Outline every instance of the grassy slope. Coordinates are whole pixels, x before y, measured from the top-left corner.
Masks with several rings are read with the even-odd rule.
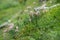
[[[45,14],[42,17],[39,18],[39,20],[38,20],[38,25],[40,26],[38,28],[42,28],[42,32],[41,29],[34,29],[35,28],[34,25],[32,23],[31,24],[29,23],[26,27],[24,27],[22,29],[25,29],[18,33],[17,33],[18,37],[16,37],[17,40],[19,40],[20,38],[25,38],[21,40],[29,40],[29,38],[32,40],[36,39],[36,40],[40,40],[41,39],[41,40],[47,40],[46,38],[50,39],[50,40],[53,40],[52,37],[56,40],[60,39],[58,38],[58,35],[60,35],[60,32],[59,31],[60,31],[60,11],[59,11],[60,10],[60,6],[57,7],[50,10]],[[2,11],[0,11],[0,13],[1,15],[0,15],[0,24],[6,21],[12,17],[16,12],[18,12],[19,10],[21,10],[21,5],[15,7],[12,7],[7,9],[4,9]],[[25,7],[27,6],[32,6],[32,7],[35,7],[35,6],[40,6],[37,4],[36,5],[31,4],[33,3],[33,1],[36,1],[37,2],[36,0],[33,0],[31,1],[31,0],[29,0],[26,2],[27,3]],[[0,30],[0,40],[3,40],[3,37],[2,37],[2,29]],[[21,17],[23,18],[23,20],[26,18],[26,14],[25,15],[23,14],[20,16]],[[14,40],[13,38],[11,38],[12,36],[9,36],[9,38],[8,38],[9,40]],[[42,34],[43,36],[41,36],[41,33],[43,33],[43,31],[46,31],[46,32],[44,32],[44,34]],[[14,21],[13,22],[15,22],[17,19],[14,19]],[[28,35],[33,35],[29,37]],[[20,34],[22,37],[19,37]],[[47,28],[44,30],[44,28]],[[37,38],[40,37],[40,39]],[[22,9],[24,10],[25,8]],[[31,31],[31,33],[29,31]],[[56,35],[56,33],[58,34]],[[12,35],[13,33],[11,34]],[[30,27],[28,28],[28,27]],[[24,33],[22,34],[22,33]],[[50,34],[52,34],[50,35]],[[46,35],[48,35],[46,36]],[[23,6],[23,5],[22,5]],[[33,5],[33,6],[32,5]],[[5,14],[5,15],[4,14]],[[40,30],[40,31],[39,31]],[[47,30],[47,31],[46,31]],[[53,33],[54,32],[54,33]],[[8,33],[9,34],[9,33]],[[8,35],[7,35],[8,36]],[[45,36],[44,36],[45,35]],[[54,36],[55,35],[55,36]],[[60,37],[60,36],[59,36]],[[57,37],[57,38],[56,37]],[[11,39],[10,38],[11,38]],[[43,39],[42,39],[43,38]]]

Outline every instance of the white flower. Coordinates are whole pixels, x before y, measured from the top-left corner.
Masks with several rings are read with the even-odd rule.
[[[31,14],[35,12],[31,11],[30,11]]]
[[[41,9],[43,9],[46,5],[47,4],[43,4],[40,8]]]
[[[32,16],[33,16],[34,12],[32,11],[30,11],[29,15]]]
[[[33,2],[33,4],[36,4],[36,2]]]
[[[29,6],[28,5],[27,9],[31,9],[33,7]]]
[[[31,22],[31,18],[29,18],[30,23]]]
[[[39,11],[40,9],[40,7],[38,7],[33,9],[36,11]]]
[[[18,29],[18,26],[16,26],[16,29]]]
[[[39,13],[41,12],[37,11],[36,10],[35,15],[39,15]]]
[[[43,10],[43,13],[48,12],[48,10]]]
[[[18,26],[16,26],[16,28],[15,32],[19,31],[18,30]]]
[[[28,12],[28,10],[24,10],[24,12]]]
[[[11,22],[11,20],[8,20],[8,22]]]

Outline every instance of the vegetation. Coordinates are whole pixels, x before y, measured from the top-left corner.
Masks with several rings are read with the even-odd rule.
[[[0,40],[60,40],[60,0],[45,0],[47,1],[43,0],[42,1],[40,0],[0,0]]]

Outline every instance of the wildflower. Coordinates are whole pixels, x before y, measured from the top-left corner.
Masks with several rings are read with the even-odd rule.
[[[30,23],[31,22],[31,18],[29,18]]]
[[[11,22],[11,20],[8,20],[8,22]]]
[[[5,26],[9,26],[3,31],[4,33],[10,31],[14,26],[14,24],[12,23],[9,24]]]
[[[36,13],[35,11],[35,15],[39,15],[40,12],[38,10]]]
[[[48,10],[43,10],[43,13],[48,12]]]
[[[36,4],[36,2],[33,2],[33,4]]]
[[[34,11],[39,11],[40,9],[40,7],[36,7],[38,8],[34,8]]]
[[[31,10],[29,15],[32,16],[33,16],[34,12],[32,11]]]
[[[16,26],[16,30],[14,31],[18,32],[18,26]]]
[[[18,29],[18,26],[16,26],[16,29]]]
[[[28,12],[28,10],[24,10],[24,12]]]
[[[10,27],[8,28],[9,30],[13,29],[14,25],[15,24],[11,23],[8,25]]]
[[[29,6],[28,5],[27,9],[31,9],[33,7]]]
[[[33,10],[35,11],[34,14],[37,15],[41,12],[39,11],[40,9],[39,10],[40,7],[36,8]]]
[[[46,4],[44,4],[39,8],[44,9],[45,6],[46,8]]]
[[[33,14],[33,11],[30,11],[31,14]]]

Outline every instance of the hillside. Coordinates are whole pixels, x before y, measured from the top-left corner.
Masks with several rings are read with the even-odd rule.
[[[47,1],[43,0],[0,0],[0,40],[60,40],[60,0],[45,0]]]

